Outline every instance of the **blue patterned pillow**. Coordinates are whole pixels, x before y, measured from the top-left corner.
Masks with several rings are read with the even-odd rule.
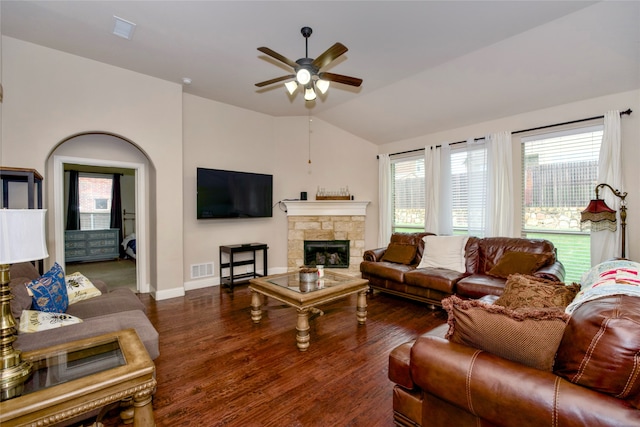
[[[43,312],[64,313],[68,306],[68,298],[64,273],[60,265],[56,262],[51,269],[39,278],[34,280],[27,284],[27,287],[32,294],[33,300],[33,308]]]

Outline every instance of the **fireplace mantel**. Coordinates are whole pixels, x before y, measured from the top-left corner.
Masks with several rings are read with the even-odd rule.
[[[283,201],[287,209],[287,216],[366,216],[367,205],[371,202],[367,201],[341,200],[320,200],[318,201]]]

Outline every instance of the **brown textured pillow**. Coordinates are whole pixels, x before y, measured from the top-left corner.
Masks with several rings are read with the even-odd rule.
[[[626,295],[612,295],[585,302],[573,312],[558,350],[554,368],[556,374],[572,382],[606,394],[631,401],[636,407],[640,407],[640,378],[638,364],[638,356],[640,349],[640,297]]]
[[[391,243],[386,250],[381,260],[384,261],[397,263],[404,264],[411,264],[416,255],[417,247],[412,245],[405,245],[401,244]]]
[[[510,251],[503,254],[496,265],[487,272],[488,275],[505,278],[512,274],[532,274],[547,263],[554,256],[546,252],[541,254],[515,251]]]
[[[566,324],[570,316],[562,311],[537,309],[515,312],[504,307],[475,300],[464,300],[453,296],[442,300],[442,305],[448,314],[449,330],[446,337],[452,342],[470,346],[537,369],[551,371],[555,355],[563,335]]]
[[[494,303],[509,308],[513,310],[525,308],[557,308],[564,309],[575,297],[580,290],[580,285],[575,283],[570,285],[566,285],[562,282],[553,281],[528,275],[518,274],[513,274],[508,277],[503,294]]]

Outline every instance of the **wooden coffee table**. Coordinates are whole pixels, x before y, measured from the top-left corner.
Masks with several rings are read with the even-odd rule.
[[[43,349],[22,353],[22,359],[33,363],[33,371],[29,380],[25,383],[22,395],[0,402],[0,423],[1,427],[20,426],[46,426],[53,425],[123,400],[133,404],[121,415],[124,422],[139,427],[155,427],[152,405],[152,394],[156,386],[154,375],[155,367],[145,348],[134,329],[128,329]]]
[[[358,293],[356,315],[359,324],[365,324],[367,313],[366,294],[369,288],[367,280],[328,270],[322,279],[311,282],[300,282],[298,271],[252,279],[249,286],[252,292],[251,308],[251,318],[254,323],[259,323],[262,317],[262,307],[265,296],[275,299],[297,309],[297,346],[300,351],[306,351],[309,346],[309,313],[323,314],[316,306]]]

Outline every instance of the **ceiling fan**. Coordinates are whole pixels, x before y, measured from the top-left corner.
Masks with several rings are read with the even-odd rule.
[[[343,54],[348,51],[347,47],[340,43],[336,43],[315,59],[308,57],[308,39],[312,33],[311,27],[302,27],[301,32],[305,40],[305,57],[299,59],[295,62],[266,47],[258,47],[259,51],[293,68],[294,73],[254,84],[258,87],[262,87],[288,80],[284,85],[292,96],[299,86],[304,87],[304,97],[306,101],[312,101],[316,99],[316,87],[323,95],[327,91],[331,81],[348,85],[358,87],[362,84],[363,80],[358,78],[343,75],[319,71],[328,65],[333,61]]]

